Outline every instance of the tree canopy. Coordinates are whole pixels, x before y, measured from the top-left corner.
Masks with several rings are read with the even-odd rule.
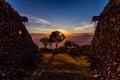
[[[64,46],[66,46],[68,48],[76,48],[80,46],[74,42],[70,41],[71,40],[67,40],[64,42]]]
[[[49,43],[49,39],[47,38],[42,38],[41,37],[40,42],[42,42],[42,44],[43,44],[46,49],[47,47],[47,46]]]
[[[58,48],[58,44],[63,41],[66,37],[62,32],[58,31],[53,31],[50,35],[49,41],[54,42],[56,46],[56,48]]]

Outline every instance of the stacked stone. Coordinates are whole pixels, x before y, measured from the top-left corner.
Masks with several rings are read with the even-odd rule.
[[[94,69],[98,70],[99,74],[98,75],[100,76],[99,80],[102,80],[103,77],[103,80],[120,80],[120,0],[109,0],[108,4],[107,5],[104,9],[100,16],[100,20],[98,22],[94,37],[92,43],[92,49],[91,51],[90,58],[92,69]]]
[[[0,0],[0,80],[22,80],[24,76],[25,68],[31,66],[33,57],[36,52],[37,52],[37,48],[33,42],[30,35],[29,34],[24,25],[23,22],[27,22],[28,21],[27,17],[23,17],[18,14],[7,2],[4,1],[6,0]]]

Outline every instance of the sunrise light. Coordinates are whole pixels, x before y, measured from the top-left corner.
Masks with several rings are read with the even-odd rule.
[[[70,32],[64,29],[59,29],[56,31],[59,31],[66,35],[67,36],[71,34]]]

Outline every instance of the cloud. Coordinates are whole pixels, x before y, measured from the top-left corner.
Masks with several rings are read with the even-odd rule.
[[[44,24],[49,25],[50,23],[50,22],[44,19],[32,17],[29,17],[30,22],[41,24]]]
[[[55,28],[50,28],[38,27],[27,27],[27,30],[31,33],[51,33],[54,29]]]
[[[85,33],[93,33],[94,31],[94,23],[86,23],[85,25],[85,22],[83,26],[83,24],[75,27],[73,29],[74,32]]]
[[[55,30],[63,30],[73,33],[94,33],[94,23],[87,22],[83,21],[78,24],[70,25],[66,25],[52,22],[46,21],[48,20],[33,17],[29,17],[30,21],[29,20],[28,24],[25,25],[29,26],[27,28],[30,33],[49,33]]]

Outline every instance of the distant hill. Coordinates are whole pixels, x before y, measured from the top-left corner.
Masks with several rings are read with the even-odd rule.
[[[79,33],[67,36],[67,38],[65,39],[70,40],[76,43],[81,46],[83,45],[90,44],[91,44],[92,38],[93,38],[93,34],[85,34],[87,33],[82,34],[80,33],[78,34]],[[34,42],[36,44],[40,47],[43,47],[42,43],[39,42],[40,39],[44,37],[49,37],[49,35],[47,34],[34,34],[32,33],[31,35]],[[64,44],[62,43],[61,43],[60,46]],[[54,45],[53,46],[54,48]]]

